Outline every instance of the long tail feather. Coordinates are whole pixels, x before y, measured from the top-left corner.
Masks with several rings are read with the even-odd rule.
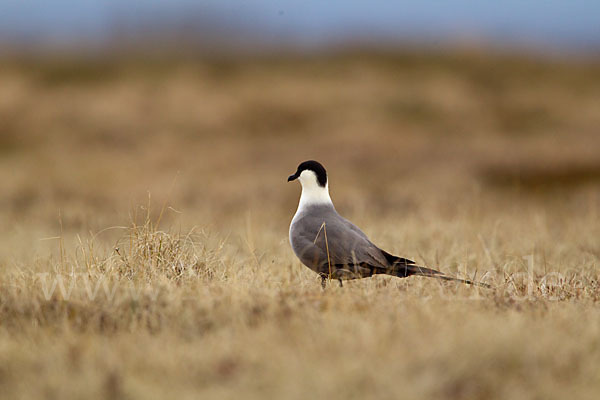
[[[416,265],[414,261],[408,259],[395,256],[382,250],[382,254],[386,257],[387,261],[392,265],[392,269],[380,272],[399,277],[407,277],[412,275],[425,276],[448,281],[453,281],[471,285],[474,285],[487,288],[492,288],[491,285],[480,282],[476,282],[466,279],[457,278],[448,276],[441,272],[436,270]]]
[[[422,276],[432,277],[438,279],[463,283],[465,284],[474,285],[487,288],[491,288],[492,287],[488,284],[480,282],[476,282],[466,279],[457,278],[448,276],[441,272],[436,270],[424,267],[419,266],[415,264],[398,263],[394,265],[394,269],[390,271],[390,275],[401,277],[405,277],[413,275]]]

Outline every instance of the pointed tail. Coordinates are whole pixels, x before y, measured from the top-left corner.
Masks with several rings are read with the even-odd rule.
[[[396,263],[388,274],[399,277],[407,277],[412,275],[432,277],[438,279],[463,283],[487,288],[492,288],[489,284],[448,276],[441,272],[433,269],[419,266],[415,264],[401,263]]]
[[[401,277],[407,277],[412,275],[425,276],[448,281],[451,281],[488,288],[492,288],[492,286],[488,284],[480,282],[476,282],[466,279],[457,278],[448,276],[441,272],[433,269],[419,266],[413,261],[408,259],[395,256],[382,250],[382,253],[385,257],[392,267],[389,269],[381,272],[394,276]]]

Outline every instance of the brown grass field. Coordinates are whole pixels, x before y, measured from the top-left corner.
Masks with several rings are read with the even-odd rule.
[[[0,66],[0,399],[189,399],[232,398],[531,399],[598,398],[600,383],[600,62],[543,60],[523,56],[462,51],[441,53],[348,51],[337,54],[169,59],[147,57],[3,59]],[[332,197],[339,212],[359,225],[381,248],[453,275],[484,280],[495,286],[491,291],[420,277],[402,279],[380,276],[321,289],[319,279],[293,256],[286,233],[301,191],[298,183],[285,183],[299,161],[317,158],[328,168]]]

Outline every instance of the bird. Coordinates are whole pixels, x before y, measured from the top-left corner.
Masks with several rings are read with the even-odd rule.
[[[286,178],[288,182],[297,180],[301,182],[302,190],[297,210],[290,224],[289,238],[292,249],[301,262],[320,276],[322,287],[326,288],[326,280],[336,279],[342,287],[342,281],[370,277],[374,275],[383,274],[404,278],[412,275],[430,277],[472,285],[490,287],[486,284],[449,276],[437,270],[417,265],[413,260],[393,255],[378,247],[355,225],[337,213],[330,196],[327,172],[321,163],[313,159],[299,164],[295,173]]]

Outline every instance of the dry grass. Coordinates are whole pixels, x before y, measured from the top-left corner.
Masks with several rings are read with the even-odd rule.
[[[0,249],[0,393],[7,398],[329,398],[595,398],[600,390],[600,269],[600,192],[598,175],[600,68],[597,63],[538,61],[506,56],[460,53],[443,55],[358,53],[324,57],[159,61],[4,60],[0,75],[0,179],[2,183]],[[458,276],[483,277],[497,289],[485,290],[420,278],[377,277],[321,290],[319,279],[296,260],[287,243],[287,230],[300,189],[284,180],[307,157],[322,160],[329,169],[332,195],[339,211],[360,225],[382,248]]]

